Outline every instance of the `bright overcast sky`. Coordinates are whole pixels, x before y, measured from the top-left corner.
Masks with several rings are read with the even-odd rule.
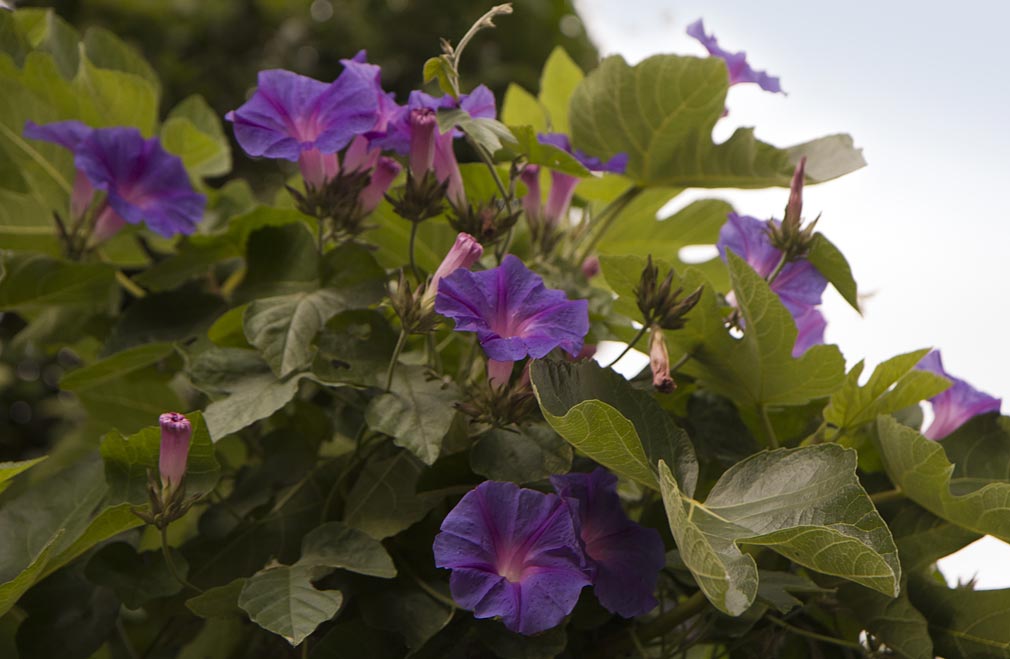
[[[1004,400],[1004,412],[1010,411],[1010,354],[1004,335],[1008,324],[1010,220],[1003,217],[1006,185],[1010,184],[1010,80],[1005,71],[1005,28],[1010,22],[1010,3],[987,0],[964,0],[939,12],[919,3],[851,0],[846,3],[724,0],[577,0],[578,8],[602,55],[620,54],[633,63],[655,53],[707,55],[702,47],[683,32],[688,24],[700,17],[728,51],[746,50],[751,64],[780,77],[788,96],[768,94],[749,84],[732,87],[727,104],[731,113],[717,127],[716,139],[726,139],[737,126],[756,126],[758,138],[782,147],[836,132],[849,132],[863,151],[869,166],[844,178],[805,190],[804,215],[823,214],[818,227],[846,254],[865,300],[861,318],[835,294],[826,295],[827,340],[840,346],[850,365],[865,357],[870,366],[896,354],[923,347],[941,347],[947,371]],[[943,563],[948,578],[968,579],[978,571],[980,588],[1010,587],[1010,546],[987,538]],[[688,192],[677,201],[722,195],[741,212],[763,218],[780,215],[787,195],[783,190]]]

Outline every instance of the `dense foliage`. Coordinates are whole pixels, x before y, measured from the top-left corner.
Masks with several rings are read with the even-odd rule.
[[[846,134],[779,149],[742,128],[721,144],[711,139],[733,83],[780,91],[779,81],[718,44],[699,21],[689,28],[713,57],[654,56],[632,67],[615,55],[586,73],[559,47],[548,56],[536,89],[511,83],[499,99],[484,85],[463,85],[459,67],[471,44],[493,40],[491,20],[512,20],[505,6],[491,11],[460,39],[413,66],[426,89],[393,96],[379,67],[353,51],[318,80],[276,68],[233,84],[256,92],[234,100],[225,116],[194,95],[161,112],[159,77],[137,52],[104,29],[79,32],[48,10],[0,11],[0,307],[15,335],[2,346],[6,359],[48,366],[16,378],[60,388],[41,416],[58,442],[45,447],[9,443],[0,475],[0,657],[673,657],[1010,656],[1010,592],[947,588],[934,562],[986,533],[1010,541],[1010,422],[999,414],[1000,401],[945,373],[937,351],[914,350],[880,364],[868,377],[823,340],[822,293],[829,284],[858,309],[858,290],[845,258],[803,213],[803,186],[837,178],[865,164]],[[783,218],[765,222],[712,198],[658,216],[685,188],[782,188]],[[232,176],[230,132],[246,157],[282,162],[286,188],[268,192]],[[591,359],[601,341],[619,341],[649,354],[649,367],[630,379]],[[719,256],[689,265],[679,255],[687,245],[714,245]],[[12,417],[24,394],[0,381]],[[921,402],[929,400],[935,418],[924,432]]]

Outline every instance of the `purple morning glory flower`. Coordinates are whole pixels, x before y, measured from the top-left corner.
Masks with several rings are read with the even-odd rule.
[[[528,218],[535,223],[539,222],[555,228],[567,212],[580,178],[557,171],[551,170],[552,183],[546,204],[542,206],[539,182],[539,166],[530,165],[523,169],[522,180],[527,187],[527,193],[523,198],[522,202]],[[540,133],[537,137],[540,143],[550,145],[569,153],[585,167],[591,171],[600,172],[623,173],[628,165],[628,154],[620,153],[605,161],[572,148],[569,137],[561,133]]]
[[[929,399],[933,407],[934,419],[931,426],[922,434],[929,439],[938,440],[949,435],[966,422],[975,416],[992,412],[1000,412],[1001,400],[977,390],[965,381],[951,375],[944,370],[940,350],[933,350],[920,361],[916,368],[934,373],[949,379],[952,383],[950,388]]]
[[[355,66],[348,66],[333,83],[328,84],[278,68],[259,72],[257,90],[248,101],[236,110],[228,113],[225,118],[233,123],[237,140],[248,155],[299,161],[305,181],[317,186],[336,175],[340,168],[336,153],[350,143],[353,138],[375,128],[379,115],[379,104],[374,75],[368,65],[355,62]]]
[[[563,291],[546,288],[541,277],[531,271],[515,255],[506,255],[501,266],[476,273],[460,268],[440,281],[435,303],[435,311],[455,321],[457,331],[475,331],[489,360],[514,362],[528,356],[540,359],[558,346],[573,356],[578,354],[589,327],[587,300],[568,300]]]
[[[144,139],[138,129],[126,127],[92,128],[78,121],[63,121],[40,126],[28,120],[24,130],[25,137],[59,144],[72,152],[77,173],[70,208],[76,219],[88,206],[96,189],[106,192],[105,206],[98,211],[93,240],[101,241],[119,230],[125,223],[138,224],[144,222],[153,231],[165,237],[181,234],[191,234],[202,217],[206,202],[206,196],[195,192],[180,158],[165,151],[157,138]]]
[[[454,600],[478,618],[499,617],[509,630],[523,634],[534,634],[557,626],[573,609],[583,588],[590,583],[585,572],[584,559],[568,504],[559,496],[520,488],[513,483],[486,481],[465,495],[444,520],[432,546],[437,567],[451,569],[450,588]]]
[[[820,304],[822,295],[827,283],[826,278],[808,261],[803,260],[787,263],[771,284],[771,288],[779,297],[796,321],[798,334],[792,355],[798,356],[811,346],[822,342],[825,323],[822,315],[813,308]],[[767,231],[768,222],[730,212],[727,221],[722,228],[716,245],[723,260],[727,259],[726,252],[730,250],[742,258],[761,276],[766,278],[773,272],[783,253],[771,244]]]
[[[159,452],[159,470],[163,489],[172,490],[178,489],[185,475],[192,432],[191,422],[182,414],[174,412],[169,412],[160,415],[159,420],[161,431],[161,440]]]
[[[763,90],[775,93],[784,93],[781,88],[779,78],[771,75],[764,71],[757,71],[748,64],[745,52],[732,53],[721,48],[714,35],[706,34],[702,18],[687,27],[687,34],[700,42],[711,55],[724,60],[728,68],[730,85],[745,83],[757,83]]]
[[[573,516],[578,520],[577,526],[586,557],[595,593],[602,606],[614,613],[626,617],[639,616],[651,611],[658,603],[653,594],[657,584],[659,573],[665,563],[665,551],[661,537],[655,529],[642,527],[627,517],[616,491],[617,478],[604,468],[598,468],[590,473],[575,473],[551,477],[551,482],[558,494],[570,502]]]

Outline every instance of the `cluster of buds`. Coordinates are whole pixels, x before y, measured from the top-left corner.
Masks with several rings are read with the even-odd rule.
[[[136,507],[132,511],[144,521],[162,530],[173,521],[183,516],[195,501],[196,497],[186,499],[184,483],[192,430],[191,422],[181,413],[170,412],[160,415],[161,440],[159,452],[159,479],[149,471],[148,476],[148,495],[150,506],[150,512]]]
[[[488,380],[473,387],[467,400],[457,404],[457,408],[475,422],[489,425],[493,427],[506,427],[512,424],[518,424],[527,419],[536,411],[537,405],[530,381],[528,364],[523,366],[520,375],[513,377],[514,361],[499,361],[489,359],[487,364]]]
[[[450,224],[455,230],[475,236],[482,245],[488,246],[493,245],[503,238],[516,223],[520,215],[519,211],[509,212],[508,204],[496,197],[484,202],[468,203],[461,205],[453,204],[452,211],[448,219]]]
[[[526,185],[527,193],[522,200],[534,247],[542,254],[549,254],[563,234],[563,228],[566,224],[568,212],[576,187],[579,182],[578,178],[564,173],[552,170],[551,175],[552,184],[545,204],[541,200],[540,176],[540,167],[536,165],[526,165],[520,176],[520,180]]]
[[[767,229],[770,242],[773,246],[781,251],[785,262],[792,262],[805,257],[808,253],[815,237],[814,231],[819,217],[806,226],[802,226],[802,198],[806,158],[802,157],[797,165],[791,182],[790,193],[782,223],[770,222]]]
[[[439,320],[434,311],[435,301],[439,283],[443,278],[460,268],[470,269],[483,255],[483,247],[474,237],[466,233],[459,233],[454,244],[429,280],[423,285],[413,289],[402,270],[395,289],[390,292],[391,303],[405,331],[409,333],[425,333],[431,331]]]
[[[635,293],[638,307],[647,326],[656,326],[662,329],[674,330],[682,328],[687,320],[683,317],[699,302],[703,289],[700,287],[682,299],[683,287],[673,288],[673,281],[675,274],[672,268],[661,283],[658,278],[658,267],[654,265],[650,254],[646,266],[643,270]]]

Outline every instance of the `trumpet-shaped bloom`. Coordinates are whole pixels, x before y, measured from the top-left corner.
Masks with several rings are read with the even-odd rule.
[[[797,324],[798,336],[793,351],[794,356],[798,356],[811,346],[823,342],[823,334],[826,323],[820,313],[813,308],[820,304],[827,281],[809,261],[802,260],[787,263],[773,281],[771,287],[792,315]],[[783,253],[771,244],[767,231],[768,223],[752,217],[729,213],[727,222],[720,231],[717,247],[721,256],[725,261],[727,249],[742,258],[761,276],[767,278],[774,270]]]
[[[436,566],[451,569],[450,588],[454,600],[479,618],[500,617],[507,629],[524,634],[534,634],[557,626],[574,608],[582,588],[589,584],[582,552],[568,504],[559,496],[520,488],[513,483],[486,481],[467,494],[445,518],[433,546]]]
[[[150,229],[165,237],[192,233],[202,217],[206,202],[205,196],[195,192],[180,158],[165,151],[157,138],[145,139],[137,129],[128,127],[92,128],[78,121],[64,121],[40,126],[30,121],[25,126],[24,135],[29,138],[56,143],[72,152],[77,173],[73,195],[72,208],[75,216],[84,211],[96,189],[106,192],[105,208],[99,211],[95,237],[99,239],[107,237],[125,223],[138,224],[144,221]]]
[[[753,69],[747,61],[745,52],[741,51],[735,53],[722,49],[714,35],[706,34],[702,18],[687,27],[687,34],[700,42],[706,49],[710,55],[724,60],[728,68],[730,85],[745,83],[757,83],[763,90],[775,93],[783,93],[778,77],[772,76],[766,72]]]
[[[354,61],[355,66],[347,66],[334,82],[328,84],[278,68],[259,72],[257,90],[248,101],[236,110],[228,113],[225,118],[233,123],[237,141],[249,155],[298,161],[307,182],[318,186],[340,171],[336,153],[351,142],[353,138],[373,129],[379,120],[379,105],[375,76],[369,65]]]
[[[192,432],[192,427],[190,422],[183,414],[172,412],[161,414],[159,420],[161,431],[161,439],[159,455],[159,470],[163,488],[168,489],[175,489],[179,487],[185,475]]]
[[[575,473],[551,477],[551,482],[558,494],[570,502],[573,517],[578,521],[577,527],[583,546],[596,596],[605,608],[624,617],[633,617],[647,613],[657,605],[654,595],[659,573],[665,562],[665,553],[662,539],[656,530],[643,527],[629,519],[622,506],[616,491],[617,478],[605,469],[599,468],[590,473]]]
[[[978,390],[965,381],[950,375],[944,368],[939,350],[933,350],[920,361],[916,368],[943,376],[952,382],[951,387],[930,399],[934,414],[934,420],[928,429],[923,433],[925,437],[934,440],[943,439],[969,420],[978,415],[993,412],[1000,412],[1001,400]]]
[[[475,331],[487,356],[496,361],[515,361],[528,356],[540,359],[558,346],[573,356],[578,354],[589,329],[587,300],[568,300],[563,291],[546,288],[541,277],[532,272],[515,255],[507,255],[499,267],[480,272],[459,269],[440,280],[435,302],[435,311],[455,321],[457,331]]]

